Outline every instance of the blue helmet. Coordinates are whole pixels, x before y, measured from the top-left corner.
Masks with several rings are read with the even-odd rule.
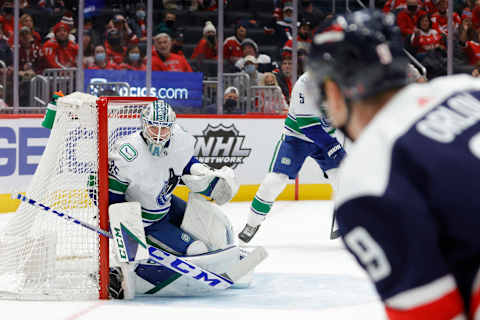
[[[395,22],[395,17],[391,14],[384,15],[380,10],[364,9],[342,16],[337,16],[325,23],[314,37],[309,58],[309,68],[320,87],[327,78],[338,84],[347,99],[356,100],[367,98],[389,89],[402,87],[407,84],[408,59],[403,51],[403,41],[399,30]]]

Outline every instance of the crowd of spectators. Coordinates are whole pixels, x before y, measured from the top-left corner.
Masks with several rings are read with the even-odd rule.
[[[204,72],[204,80],[215,79],[219,45],[223,46],[224,72],[248,74],[250,86],[278,87],[287,106],[290,98],[293,57],[292,21],[294,8],[290,0],[244,1],[252,4],[233,19],[225,18],[224,39],[218,39],[216,20],[217,0],[164,0],[155,2],[154,9],[152,56],[152,70],[175,72]],[[21,85],[25,89],[33,77],[49,68],[73,68],[77,67],[78,43],[77,1],[51,0],[23,0],[21,4],[19,27],[19,73]],[[146,71],[146,59],[147,13],[144,1],[106,1],[111,6],[110,14],[99,16],[91,13],[86,17],[83,31],[83,67],[87,69],[128,70]],[[385,12],[394,13],[405,42],[405,48],[427,68],[429,79],[446,73],[447,0],[388,0],[375,2]],[[456,2],[453,18],[454,58],[454,72],[466,72],[477,76],[480,63],[480,0],[465,0],[466,2]],[[299,75],[304,72],[304,62],[316,29],[330,14],[330,1],[318,0],[298,0],[297,69]],[[9,77],[12,73],[14,39],[13,2],[9,0],[0,1],[0,60],[6,64]],[[234,12],[240,2],[223,0],[226,13]],[[28,91],[21,88],[21,105],[28,105]],[[269,4],[260,9],[254,6],[260,2]],[[240,84],[231,83],[239,92]],[[190,15],[185,19],[186,11]]]

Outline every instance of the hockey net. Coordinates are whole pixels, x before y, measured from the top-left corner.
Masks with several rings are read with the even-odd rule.
[[[101,229],[108,230],[108,150],[118,139],[139,129],[141,110],[156,98],[96,97],[83,93],[76,92],[58,100],[55,121],[45,150],[26,194],[29,198]],[[96,233],[37,208],[22,202],[0,235],[0,299],[38,300],[75,300],[104,299],[108,298],[109,246],[108,239]]]

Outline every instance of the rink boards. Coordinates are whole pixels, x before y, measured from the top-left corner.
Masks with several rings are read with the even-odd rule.
[[[283,116],[247,116],[178,115],[178,123],[196,138],[195,154],[200,161],[217,168],[227,165],[234,169],[241,187],[233,201],[251,201],[269,167],[276,143],[280,137],[284,120]],[[10,199],[9,193],[15,191],[22,192],[26,190],[43,153],[50,131],[41,127],[42,115],[0,115],[0,212],[7,212],[14,211],[18,205],[17,201]],[[326,200],[331,198],[331,187],[323,177],[321,170],[313,160],[307,159],[298,177],[299,184],[297,191],[298,199],[313,200]],[[292,180],[283,193],[279,196],[279,200],[295,200],[295,181]],[[174,193],[185,199],[188,192],[185,187],[179,186]]]

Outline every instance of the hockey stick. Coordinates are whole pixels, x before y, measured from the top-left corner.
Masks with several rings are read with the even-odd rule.
[[[334,230],[335,221],[336,217],[335,208],[334,209],[332,219],[331,227],[330,232],[330,240],[332,240],[336,239],[340,237],[340,234],[339,229]],[[340,186],[339,179],[339,173],[338,173],[336,178],[337,186],[337,190],[338,190]],[[343,141],[342,146],[345,147],[346,142],[346,138],[344,134],[343,137]]]
[[[150,246],[148,248],[149,258],[158,264],[162,265],[180,274],[188,276],[198,281],[217,289],[225,289],[233,285],[235,281],[242,277],[250,271],[257,265],[266,258],[266,254],[265,250],[254,251],[244,259],[240,260],[237,266],[232,270],[232,274],[227,273],[219,275],[201,268],[198,266],[179,257],[154,247]],[[12,194],[12,198],[20,200],[33,206],[54,214],[59,217],[88,229],[111,239],[113,238],[111,233],[61,212],[21,194]]]

